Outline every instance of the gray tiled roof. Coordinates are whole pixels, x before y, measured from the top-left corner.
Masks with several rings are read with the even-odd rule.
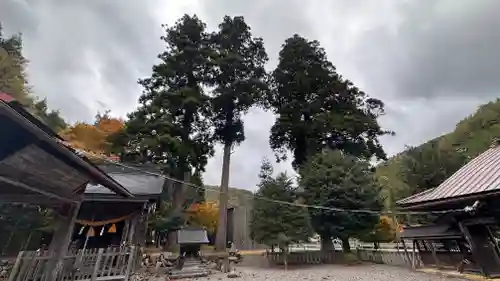
[[[182,229],[177,231],[177,240],[178,244],[205,244],[209,243],[209,241],[207,235],[207,231],[203,229]]]
[[[163,188],[164,182],[164,178],[157,176],[143,173],[135,171],[131,172],[108,172],[108,175],[119,183],[133,194],[136,195],[152,195],[161,194]],[[88,184],[85,193],[88,194],[110,194],[112,193],[101,185],[96,185]],[[105,171],[107,169],[102,169]]]

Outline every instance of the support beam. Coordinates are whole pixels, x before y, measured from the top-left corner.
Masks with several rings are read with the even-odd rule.
[[[407,246],[404,239],[401,239],[402,244],[404,249],[405,257],[409,264],[410,263],[411,265],[411,261],[410,256],[407,249]]]
[[[46,268],[44,274],[44,281],[51,281],[56,280],[60,270],[62,269],[62,262],[68,251],[69,246],[74,228],[74,225],[80,208],[80,204],[74,204],[70,205],[66,205],[63,213],[64,217],[60,220],[58,228],[54,234],[53,238],[49,247],[49,252],[53,254],[53,255]]]
[[[438,268],[442,268],[441,265],[441,264],[437,256],[436,250],[434,245],[433,241],[429,241],[429,239],[427,242],[428,244],[431,249],[432,255],[437,267]]]
[[[482,263],[477,261],[480,261],[480,257],[478,256],[480,253],[476,247],[476,245],[473,240],[470,232],[468,228],[468,227],[461,222],[458,223],[460,229],[464,235],[466,240],[468,243],[470,247],[471,253],[473,257],[479,266],[481,273],[485,276],[487,276],[487,273]]]
[[[415,240],[413,240],[413,244],[411,245],[413,245],[412,254],[412,269],[416,269],[416,253],[415,251],[417,247],[417,241]]]
[[[139,215],[137,214],[132,217],[130,227],[130,231],[128,234],[128,236],[127,241],[128,245],[135,245],[135,241],[136,231],[137,228]]]

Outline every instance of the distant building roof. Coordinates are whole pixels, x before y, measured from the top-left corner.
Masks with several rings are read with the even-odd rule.
[[[450,177],[437,187],[414,195],[396,202],[403,207],[425,203],[438,202],[442,200],[467,198],[472,195],[478,195],[496,191],[500,191],[500,146],[495,144],[494,146],[478,156],[462,167]]]
[[[182,229],[177,231],[177,240],[178,244],[205,244],[209,243],[209,242],[206,229],[196,228],[189,228],[185,229]]]

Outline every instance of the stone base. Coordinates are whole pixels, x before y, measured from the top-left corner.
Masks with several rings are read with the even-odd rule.
[[[195,278],[200,277],[205,277],[211,274],[211,273],[210,269],[200,263],[200,261],[196,260],[191,260],[187,259],[184,263],[184,265],[182,269],[181,270],[175,269],[170,272],[169,277],[172,279]]]

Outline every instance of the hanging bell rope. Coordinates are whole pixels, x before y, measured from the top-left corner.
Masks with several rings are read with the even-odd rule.
[[[77,223],[84,226],[89,226],[93,227],[104,226],[110,224],[114,224],[125,220],[131,217],[137,213],[138,212],[133,212],[133,213],[120,217],[112,219],[100,221],[79,220],[76,220],[76,224]]]

